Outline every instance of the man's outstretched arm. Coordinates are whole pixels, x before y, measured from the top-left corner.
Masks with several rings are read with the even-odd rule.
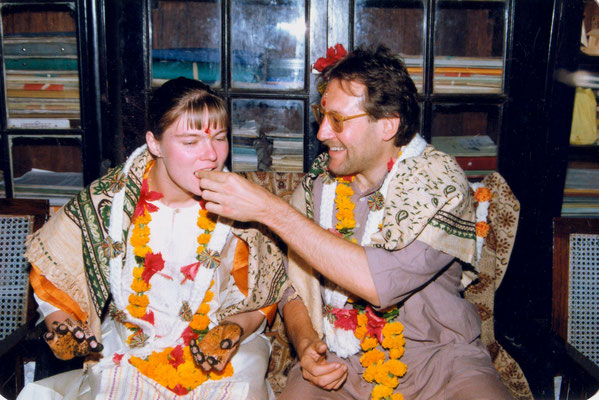
[[[354,294],[374,305],[379,305],[378,295],[371,274],[364,248],[326,231],[300,213],[286,202],[258,185],[254,184],[235,174],[211,171],[200,171],[195,174],[200,178],[200,187],[202,191],[202,198],[207,201],[206,208],[211,212],[240,221],[255,221],[266,225],[284,240],[290,248],[297,253],[309,264],[327,278]]]

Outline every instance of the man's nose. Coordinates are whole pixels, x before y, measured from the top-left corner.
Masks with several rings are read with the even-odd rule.
[[[319,127],[319,129],[317,135],[317,139],[322,142],[336,137],[336,132],[332,129],[328,116],[325,115]]]

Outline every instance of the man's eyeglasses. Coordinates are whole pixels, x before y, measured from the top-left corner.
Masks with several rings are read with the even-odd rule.
[[[344,116],[334,111],[325,111],[320,104],[313,104],[311,107],[314,114],[316,120],[318,124],[321,124],[325,116],[327,116],[329,120],[331,127],[335,132],[340,133],[343,131],[343,125],[344,121],[369,115],[370,114],[366,113],[350,116]]]

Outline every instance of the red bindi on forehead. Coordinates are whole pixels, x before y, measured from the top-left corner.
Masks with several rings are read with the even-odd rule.
[[[205,131],[206,135],[210,137],[211,135],[211,131],[210,127],[206,127]]]

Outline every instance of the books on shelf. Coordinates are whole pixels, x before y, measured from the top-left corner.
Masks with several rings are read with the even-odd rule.
[[[438,150],[454,156],[460,167],[467,172],[471,171],[469,176],[484,176],[485,174],[497,169],[497,146],[489,136],[485,135],[480,135],[476,136],[436,136],[432,138],[432,144]]]
[[[232,163],[233,171],[256,171],[258,166],[258,157],[256,149],[248,148],[234,147],[232,151]]]
[[[21,176],[13,179],[13,190],[16,198],[34,198],[49,199],[51,205],[61,206],[80,191],[83,187],[83,174],[80,172],[57,172],[33,168]],[[0,183],[0,192],[4,192],[6,187],[3,179]]]
[[[303,169],[303,155],[274,155],[273,153],[272,158],[271,170],[277,172],[301,172]]]
[[[561,216],[565,216],[581,217],[599,217],[599,167],[579,168],[567,168]]]
[[[80,108],[78,48],[75,33],[55,32],[57,33],[7,35],[3,37],[6,101],[10,128],[28,128],[31,123],[28,119],[40,119],[39,124],[48,129],[80,127]],[[47,120],[56,119],[53,123]]]
[[[7,124],[9,128],[28,129],[68,129],[72,127],[70,119],[56,118],[8,118]]]
[[[169,48],[165,49],[152,49],[152,76],[154,81],[161,81],[182,76],[193,79],[199,79],[209,84],[213,84],[220,80],[220,50],[215,48]],[[262,55],[247,51],[239,50],[232,50],[232,76],[234,81],[253,83],[261,81],[264,77]]]
[[[475,136],[436,136],[432,137],[432,144],[436,149],[455,156],[469,157],[490,156],[497,156],[497,146],[491,138],[487,135],[477,135]]]
[[[256,120],[245,120],[241,121],[235,121],[232,125],[232,144],[231,159],[233,171],[256,171],[258,167],[258,153],[256,148],[256,144],[259,134],[259,126]]]
[[[434,76],[433,87],[435,92],[440,93],[498,93],[502,91],[503,75],[503,60],[498,58],[455,57],[450,56],[434,56]],[[417,85],[422,85],[423,64],[423,60],[422,56],[401,55],[411,76]]]
[[[295,132],[284,129],[278,129],[267,133],[268,140],[272,141],[273,147],[271,158],[271,170],[279,172],[299,172],[303,171],[303,166],[304,136],[303,132]]]

